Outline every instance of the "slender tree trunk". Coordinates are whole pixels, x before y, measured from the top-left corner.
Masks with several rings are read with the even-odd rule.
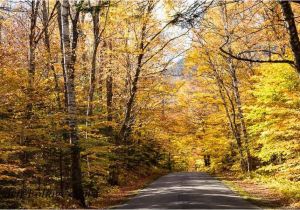
[[[62,7],[60,2],[58,0],[57,11],[57,18],[59,30],[60,38],[60,48],[62,56],[61,61],[62,70],[64,83],[64,107],[66,112],[67,110],[68,105],[67,88],[67,78],[66,69],[64,63],[64,53],[63,46],[62,29],[62,22],[61,17],[62,17],[61,13]]]
[[[139,45],[139,50],[141,51],[137,57],[137,65],[134,77],[132,84],[132,87],[129,98],[126,105],[125,116],[120,130],[118,135],[115,140],[116,145],[119,145],[123,143],[127,143],[127,138],[129,134],[131,127],[130,122],[132,115],[132,110],[137,91],[139,78],[140,73],[142,69],[142,62],[144,55],[144,45],[146,29],[146,25],[144,22],[141,31],[141,37]],[[110,169],[110,173],[109,182],[112,184],[116,184],[119,182],[118,178],[118,174],[119,172],[117,163],[111,165]]]
[[[31,11],[30,22],[29,43],[28,66],[28,88],[27,92],[28,96],[28,100],[26,110],[26,117],[27,119],[31,119],[32,115],[33,103],[34,86],[35,66],[35,56],[36,46],[37,44],[35,39],[36,35],[36,26],[37,22],[38,12],[40,1],[31,0]]]
[[[290,39],[290,43],[294,56],[295,63],[295,67],[299,75],[300,73],[300,42],[298,34],[297,27],[295,21],[294,13],[293,12],[290,1],[284,0],[285,1],[282,0],[278,2],[280,4],[285,18],[285,22],[287,23]]]
[[[61,62],[63,77],[63,82],[64,102],[64,111],[67,112],[68,103],[67,94],[67,80],[66,69],[64,63],[64,53],[63,46],[62,27],[62,13],[61,15],[62,7],[60,1],[56,1],[58,2],[57,9],[57,19],[59,31],[60,39],[60,47],[62,58],[61,57]],[[63,198],[64,194],[64,181],[63,164],[64,162],[62,149],[60,149],[60,187],[61,195]],[[66,131],[64,131],[62,135],[63,135],[63,139],[66,141],[68,137],[68,135]],[[67,175],[66,173],[65,176]]]
[[[230,60],[229,66],[232,79],[232,83],[234,94],[238,112],[238,116],[240,121],[241,129],[243,134],[245,146],[246,156],[247,171],[249,172],[251,169],[251,157],[249,149],[249,140],[247,131],[246,126],[245,119],[244,121],[244,116],[242,108],[242,104],[241,102],[239,89],[238,85],[238,81],[235,68],[233,67],[232,60],[231,58],[227,58]]]
[[[131,86],[132,80],[131,76],[132,66],[130,59],[130,53],[128,52],[126,54],[126,78],[124,90],[124,95],[129,96],[131,93]],[[125,48],[127,52],[128,50],[129,52],[128,45],[129,39],[127,38],[126,37]],[[129,30],[128,28],[128,32],[129,34]]]
[[[108,75],[107,74],[106,83],[107,99],[107,121],[112,121],[113,117],[112,116],[112,111],[113,89],[113,80],[111,72],[111,69]]]
[[[82,206],[85,206],[85,201],[82,183],[82,176],[80,162],[80,150],[78,134],[77,129],[77,113],[76,106],[75,79],[75,72],[76,52],[78,37],[77,25],[79,16],[79,12],[80,8],[76,8],[76,14],[72,21],[72,43],[70,38],[69,23],[69,17],[70,5],[68,0],[63,0],[61,7],[62,8],[61,13],[62,31],[63,47],[64,65],[67,75],[66,74],[67,82],[67,87],[68,107],[67,111],[68,115],[69,137],[71,146],[71,170],[72,190],[73,198],[79,201]]]
[[[143,58],[143,54],[140,54],[138,57],[138,67],[136,68],[136,72],[132,83],[132,87],[130,96],[126,106],[125,118],[123,122],[122,126],[120,130],[120,138],[117,143],[124,142],[126,142],[127,141],[128,133],[130,129],[130,125],[129,124],[131,117],[132,108],[134,104],[135,97],[137,92],[137,88],[139,77],[141,70],[141,63]]]
[[[235,106],[231,97],[227,90],[223,81],[216,67],[213,63],[212,59],[209,56],[209,64],[213,70],[214,75],[218,89],[226,115],[232,134],[237,143],[238,151],[240,155],[240,165],[243,170],[245,169],[245,161],[242,143],[240,130],[239,129],[236,120]],[[227,104],[226,97],[227,96],[231,106],[232,113],[230,113],[230,110]]]
[[[107,117],[107,121],[111,122],[113,118],[112,115],[112,109],[113,91],[113,87],[112,68],[112,53],[111,55],[112,49],[112,44],[109,40],[108,45],[110,52],[108,68],[108,71],[106,79],[106,101]],[[119,172],[120,164],[116,161],[114,160],[109,169],[109,178],[108,180],[111,185],[117,185],[119,182]],[[110,125],[109,124],[107,132],[109,136],[112,136],[112,126]],[[115,144],[120,146],[121,142],[119,138],[119,137],[115,137]],[[121,156],[121,154],[119,148],[116,148],[114,152],[117,156]]]
[[[58,110],[61,110],[60,90],[59,87],[58,78],[53,64],[52,61],[51,53],[50,38],[48,27],[49,20],[49,16],[47,7],[46,2],[47,1],[43,0],[42,5],[42,15],[44,31],[44,43],[47,53],[47,68],[46,77],[50,71],[53,73],[54,83],[55,84],[56,100],[58,108]],[[64,189],[63,170],[63,157],[62,150],[60,147],[59,154],[59,167],[60,187],[60,193],[63,198],[64,195]]]
[[[57,74],[56,74],[54,66],[51,60],[52,60],[51,53],[50,38],[48,28],[49,16],[45,0],[43,0],[42,7],[43,5],[42,13],[43,23],[44,31],[45,29],[44,36],[44,42],[47,53],[47,71],[46,75],[48,75],[48,71],[52,71],[54,79],[56,96],[57,105],[59,110],[61,109],[60,92]]]
[[[93,111],[93,102],[95,89],[96,81],[96,61],[97,55],[98,43],[96,46],[94,42],[92,61],[92,65],[90,75],[90,85],[88,95],[88,103],[86,115],[89,116],[91,116]]]
[[[50,38],[49,34],[48,27],[49,16],[47,7],[46,2],[46,0],[43,0],[42,3],[42,20],[44,31],[44,43],[47,53],[46,57],[47,63],[47,67],[45,71],[46,78],[47,76],[48,78],[49,71],[52,70],[51,67],[51,53],[50,42]]]
[[[94,92],[95,92],[96,80],[97,54],[98,47],[100,43],[100,36],[99,38],[100,30],[100,23],[99,19],[100,13],[100,9],[96,7],[97,8],[93,8],[92,12],[93,30],[94,40],[92,56],[91,65],[90,76],[90,80],[88,96],[87,108],[86,115],[87,116],[86,123],[86,127],[88,127],[89,122],[88,117],[92,115],[93,110]],[[86,131],[86,139],[87,137],[88,131]],[[100,0],[99,3],[100,5]]]
[[[28,53],[28,81],[26,93],[27,99],[25,110],[25,117],[26,121],[31,120],[33,115],[34,92],[34,81],[36,66],[35,67],[36,57],[36,49],[37,45],[36,38],[36,28],[38,13],[39,5],[39,1],[32,0],[30,3],[31,4],[30,19],[30,24],[28,42],[29,40]],[[28,153],[25,149],[22,153],[21,160],[22,163],[25,164],[28,162]],[[26,145],[29,139],[22,131],[22,136],[23,137],[19,138],[23,140],[19,143],[22,145]],[[31,126],[31,124],[29,123],[24,127],[27,128]]]
[[[26,117],[27,119],[31,119],[32,115],[33,107],[33,100],[34,84],[35,66],[35,48],[34,44],[30,43],[29,52],[29,60],[28,77],[28,95],[27,110]]]
[[[248,145],[248,136],[247,134],[245,122],[243,117],[242,104],[240,99],[240,95],[238,87],[238,80],[236,74],[236,70],[235,68],[231,57],[227,57],[227,62],[232,82],[232,86],[235,100],[235,104],[237,105],[238,117],[240,122],[240,126],[243,134],[245,146],[246,154],[246,159],[244,159],[245,165],[246,163],[247,170],[249,173],[250,167],[250,153]],[[222,17],[224,25],[224,29],[225,35],[227,39],[231,39],[231,34],[228,27],[229,27],[227,14],[227,10],[225,0],[224,3],[221,8]],[[229,44],[228,48],[228,52],[232,54],[231,46]],[[241,168],[245,171],[245,166]],[[244,149],[242,145],[242,141],[241,144],[241,148]],[[239,131],[239,128],[235,129]],[[236,123],[233,124],[237,125]]]
[[[102,46],[101,44],[101,46],[103,50],[100,51],[99,55],[99,59],[101,64],[98,68],[98,73],[97,78],[98,84],[97,82],[98,87],[97,89],[99,97],[98,99],[100,111],[102,109],[103,101],[103,72],[105,64],[104,59],[105,56],[104,55],[105,52],[103,52],[106,46],[105,42],[104,41]]]
[[[113,85],[112,68],[112,56],[110,56],[110,67],[109,65],[108,73],[106,79],[106,98],[107,116],[107,121],[111,122],[113,118],[112,116],[112,112],[113,92]],[[111,136],[112,129],[112,127],[110,124],[108,128],[108,132]],[[112,44],[110,41],[109,46],[111,53],[112,51]]]
[[[121,141],[126,142],[128,134],[129,134],[130,126],[129,124],[131,117],[132,108],[134,104],[135,97],[137,92],[138,84],[140,73],[142,69],[142,62],[144,55],[144,43],[146,34],[146,24],[144,24],[141,31],[141,40],[139,46],[139,50],[142,52],[138,55],[137,60],[137,65],[134,77],[132,82],[132,86],[130,94],[129,99],[126,106],[125,117],[122,126],[120,130],[119,137],[121,139],[119,139],[117,143],[121,143],[119,141]]]
[[[0,47],[2,44],[2,24],[3,18],[0,14]]]
[[[62,197],[64,197],[64,186],[63,171],[63,158],[62,149],[60,149],[59,152],[59,162],[60,178],[60,192]]]
[[[241,135],[235,120],[236,116],[235,112],[235,108],[232,103],[232,105],[231,109],[233,110],[233,116],[232,118],[226,101],[226,97],[223,92],[224,87],[223,86],[220,76],[217,71],[218,70],[214,69],[214,73],[219,92],[222,102],[230,127],[232,134],[236,141],[238,149],[238,151],[240,155],[240,164],[242,169],[244,169],[245,164],[244,161],[245,160],[242,146]]]

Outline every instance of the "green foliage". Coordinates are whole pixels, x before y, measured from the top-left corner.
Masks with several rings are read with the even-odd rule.
[[[295,154],[299,151],[299,147],[300,127],[298,121],[300,114],[299,95],[300,87],[299,78],[292,68],[287,65],[280,64],[262,65],[257,69],[257,76],[252,77],[255,82],[254,89],[250,92],[254,95],[255,99],[254,105],[249,105],[247,109],[249,113],[246,116],[250,124],[249,131],[256,143],[258,152],[256,154],[260,159],[266,162],[277,163],[283,163],[286,159],[295,158]]]
[[[270,11],[264,7],[254,10],[250,2],[215,5],[201,16],[201,25],[193,30],[195,40],[189,53],[179,55],[186,56],[176,63],[178,52],[184,49],[187,41],[172,36],[167,29],[184,16],[174,11],[183,7],[186,1],[123,1],[111,2],[107,0],[99,1],[99,5],[90,5],[88,1],[81,0],[76,2],[70,0],[72,17],[69,24],[75,24],[74,11],[78,11],[78,34],[78,45],[72,41],[72,47],[77,47],[72,55],[76,60],[74,73],[76,102],[74,118],[80,154],[74,158],[79,160],[82,177],[82,183],[88,203],[110,192],[118,191],[120,186],[165,169],[177,171],[242,171],[241,163],[247,154],[255,167],[252,175],[258,180],[280,190],[289,196],[299,200],[300,124],[300,79],[293,67],[286,64],[252,64],[232,59],[219,52],[221,46],[236,54],[244,46],[267,46],[273,50],[284,50],[283,57],[290,57],[284,32],[276,27],[283,25],[279,14],[280,24],[273,23],[264,12]],[[69,120],[64,73],[62,65],[68,56],[61,45],[61,29],[55,18],[57,8],[53,8],[55,0],[46,5],[49,12],[53,9],[53,16],[46,29],[42,20],[43,12],[41,3],[37,9],[38,17],[35,24],[29,24],[33,20],[31,11],[22,13],[7,11],[0,16],[0,187],[0,208],[76,208],[79,204],[71,199],[72,184],[72,164],[71,149]],[[44,188],[58,193],[57,198],[38,196],[27,198],[10,197],[9,192],[24,190],[42,192]],[[27,60],[30,26],[34,27],[35,37],[42,39],[34,43],[34,74]],[[166,19],[175,19],[164,27],[166,20],[156,14],[158,6],[165,12]],[[12,4],[25,10],[30,7],[21,1]],[[243,33],[253,34],[253,28],[259,35],[253,41]],[[46,45],[46,31],[50,39],[50,50]],[[95,67],[94,84],[92,88],[92,66]],[[99,48],[90,45],[99,40]],[[186,16],[195,10],[188,8]],[[270,29],[280,31],[275,36]],[[179,72],[180,76],[175,77],[170,74]],[[99,19],[99,28],[93,26]],[[261,34],[260,26],[267,31]],[[99,18],[89,21],[99,13]],[[87,107],[94,107],[90,114]],[[266,55],[258,53],[254,58]],[[257,43],[257,39],[262,40],[262,45]],[[93,94],[92,101],[90,93],[93,88]],[[189,21],[200,17],[196,15]]]

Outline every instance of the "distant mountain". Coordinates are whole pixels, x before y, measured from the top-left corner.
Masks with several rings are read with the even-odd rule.
[[[166,70],[164,74],[167,76],[182,77],[183,77],[184,63],[185,61],[183,57],[182,59],[178,60],[178,61]]]

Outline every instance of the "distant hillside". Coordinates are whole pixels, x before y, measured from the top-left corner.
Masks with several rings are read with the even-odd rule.
[[[169,68],[165,73],[166,77],[167,76],[182,77],[183,76],[184,64],[185,61],[183,57],[182,59],[178,60],[178,62],[176,62],[173,66],[169,67]]]

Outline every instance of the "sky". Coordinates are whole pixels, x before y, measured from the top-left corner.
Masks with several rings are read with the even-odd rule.
[[[175,44],[180,45],[181,51],[177,53],[179,53],[184,51],[190,47],[192,43],[191,37],[192,37],[191,33],[188,34],[179,39],[174,41],[173,44]],[[166,30],[165,34],[168,34],[168,36],[173,37],[178,36],[181,34],[185,33],[187,30],[178,26],[173,25]],[[164,2],[165,1],[161,0],[158,5],[156,11],[155,10],[158,19],[162,20],[164,22],[168,22],[166,14],[164,10],[165,8]],[[184,7],[188,7],[196,0],[182,0]],[[181,60],[184,56],[184,54],[173,60],[177,61]],[[185,9],[183,8],[179,8],[179,10]]]

